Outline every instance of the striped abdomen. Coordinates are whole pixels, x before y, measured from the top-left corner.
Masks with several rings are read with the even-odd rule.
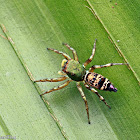
[[[87,82],[86,83],[95,88],[102,90],[107,90],[116,92],[117,90],[111,83],[109,80],[100,74],[92,72],[90,72],[85,75],[85,79],[83,79]]]

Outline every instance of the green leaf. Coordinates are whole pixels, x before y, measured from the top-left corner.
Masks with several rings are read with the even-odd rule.
[[[93,139],[97,140],[104,139],[108,140],[121,139],[136,139],[140,136],[139,131],[140,116],[139,111],[139,107],[140,97],[139,93],[140,89],[138,84],[139,78],[139,73],[138,40],[139,32],[138,19],[135,25],[135,19],[131,16],[138,12],[138,0],[133,2],[134,8],[129,2],[125,5],[120,1],[116,6],[114,1],[93,1],[89,3],[82,1],[61,1],[49,0],[21,1],[16,0],[6,1],[2,0],[0,7],[0,20],[2,29],[0,32],[1,36],[0,41],[0,57],[1,61],[0,70],[1,75],[0,84],[1,88],[0,121],[1,126],[0,128],[1,136],[10,135],[19,139]],[[87,117],[84,103],[76,86],[76,82],[71,82],[66,88],[44,95],[42,100],[39,95],[47,90],[57,86],[64,82],[56,83],[33,83],[30,79],[38,79],[59,77],[57,72],[62,69],[60,65],[63,57],[51,51],[45,50],[48,47],[64,51],[72,57],[71,52],[64,46],[62,46],[62,42],[66,42],[76,50],[81,63],[88,59],[91,54],[92,48],[95,38],[97,39],[96,53],[94,59],[87,68],[95,64],[104,64],[112,62],[121,62],[128,61],[131,67],[130,71],[126,66],[117,66],[95,70],[111,80],[118,89],[118,93],[111,93],[98,90],[112,108],[111,111],[91,92],[82,86],[88,101],[91,124],[89,125],[87,121]],[[93,14],[86,6],[96,11],[97,19]],[[118,47],[123,56],[122,58],[115,48],[114,43]],[[125,19],[116,24],[116,19],[124,19]],[[134,37],[134,26],[138,29]],[[111,18],[111,14],[115,15],[118,13],[117,17]],[[126,23],[131,20],[131,24]],[[123,12],[119,12],[121,8]],[[123,25],[122,30],[120,25]],[[5,36],[8,40],[4,39]],[[136,17],[140,16],[136,14]]]
[[[139,6],[140,2],[139,0],[126,2],[127,1],[121,1],[115,2],[114,0],[109,2],[110,1],[107,2],[104,0],[93,1],[87,0],[88,3],[91,7],[95,14],[102,24],[103,26],[107,31],[109,35],[112,39],[114,43],[115,43],[117,48],[120,52],[122,56],[129,64],[131,69],[139,83],[140,83],[140,64],[139,66],[140,61],[139,56],[140,52],[139,45],[139,40],[140,30],[139,25],[140,19],[136,17],[139,17],[139,9],[138,4]]]

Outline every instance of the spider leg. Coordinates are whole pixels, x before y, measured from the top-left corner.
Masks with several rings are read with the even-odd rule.
[[[34,81],[35,82],[57,82],[62,81],[68,78],[69,77],[64,76],[63,77],[55,78],[50,78],[52,79],[46,78],[48,79],[42,79]]]
[[[62,71],[58,71],[58,74],[61,75],[65,76],[67,74]]]
[[[73,54],[74,60],[78,61],[78,57],[76,51],[71,47],[67,44],[65,43],[61,43],[64,45],[70,50],[71,50]]]
[[[105,105],[109,107],[110,110],[111,108],[106,102],[104,98],[93,88],[92,88],[84,82],[85,87],[95,93],[100,99],[102,101],[106,104]]]
[[[49,93],[53,91],[59,90],[67,86],[72,80],[69,80],[67,81],[61,85],[52,89],[51,89],[40,95],[41,96],[45,94]]]
[[[107,63],[109,64],[101,65],[93,65],[89,70],[89,72],[93,72],[94,70],[94,69],[98,68],[111,67],[109,66],[120,65],[128,65],[128,63]]]
[[[70,56],[65,53],[61,51],[56,50],[51,48],[46,48],[49,50],[51,50],[59,54],[61,54],[68,60],[72,59],[71,58]]]
[[[95,39],[94,46],[93,47],[92,54],[89,59],[86,60],[83,65],[85,67],[91,62],[94,56],[96,48],[96,40],[98,39]]]
[[[88,110],[88,104],[85,96],[81,86],[80,87],[80,82],[77,82],[76,84],[79,91],[85,103],[86,110],[87,112],[88,122],[90,125],[89,114],[89,110],[88,112],[89,108]]]

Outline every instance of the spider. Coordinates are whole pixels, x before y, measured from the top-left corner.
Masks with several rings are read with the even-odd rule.
[[[97,40],[96,38],[93,47],[92,53],[89,59],[88,59],[82,64],[78,61],[78,57],[76,51],[71,47],[67,44],[63,43],[68,49],[72,51],[74,59],[73,59],[68,55],[65,53],[51,48],[47,48],[47,49],[55,52],[56,53],[63,55],[65,58],[66,59],[63,59],[61,64],[62,70],[57,73],[63,76],[58,78],[57,78],[37,80],[33,82],[56,82],[63,81],[66,79],[68,80],[61,85],[57,87],[51,89],[42,94],[41,95],[41,96],[54,91],[59,90],[65,87],[72,81],[76,81],[76,85],[85,103],[86,110],[87,114],[88,122],[90,125],[89,113],[88,104],[84,93],[80,84],[80,82],[83,82],[85,87],[89,90],[95,93],[100,99],[100,100],[104,102],[106,106],[108,106],[110,110],[111,108],[107,103],[105,100],[94,88],[101,90],[112,91],[117,92],[117,88],[115,88],[113,84],[106,78],[100,74],[93,72],[96,68],[101,68],[108,67],[116,65],[127,65],[127,63],[110,63],[103,65],[94,65],[88,70],[85,69],[85,68],[92,60],[94,56],[96,47],[96,40]]]

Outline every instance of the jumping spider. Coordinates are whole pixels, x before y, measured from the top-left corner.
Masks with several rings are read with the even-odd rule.
[[[86,110],[88,119],[88,123],[90,124],[89,113],[88,108],[88,104],[85,96],[81,86],[80,85],[81,80],[83,82],[85,87],[95,93],[100,99],[102,101],[111,109],[111,107],[107,104],[105,100],[94,88],[101,90],[112,91],[117,92],[117,88],[114,87],[109,80],[100,74],[94,72],[93,73],[94,69],[99,68],[108,67],[116,65],[124,65],[128,63],[111,63],[103,65],[94,65],[88,70],[85,69],[85,68],[92,60],[95,53],[96,45],[96,39],[93,47],[92,54],[89,59],[88,59],[82,64],[79,63],[78,58],[78,57],[75,50],[67,44],[62,43],[70,50],[72,51],[74,59],[73,59],[68,55],[67,54],[57,50],[50,48],[46,48],[49,50],[51,50],[55,52],[64,56],[66,58],[64,59],[63,59],[61,64],[62,70],[62,71],[57,72],[61,75],[63,75],[62,77],[49,79],[37,80],[33,82],[58,82],[66,79],[68,80],[61,85],[45,92],[46,93],[41,94],[41,96],[48,93],[61,89],[65,87],[72,81],[76,81],[76,85],[85,103]]]

